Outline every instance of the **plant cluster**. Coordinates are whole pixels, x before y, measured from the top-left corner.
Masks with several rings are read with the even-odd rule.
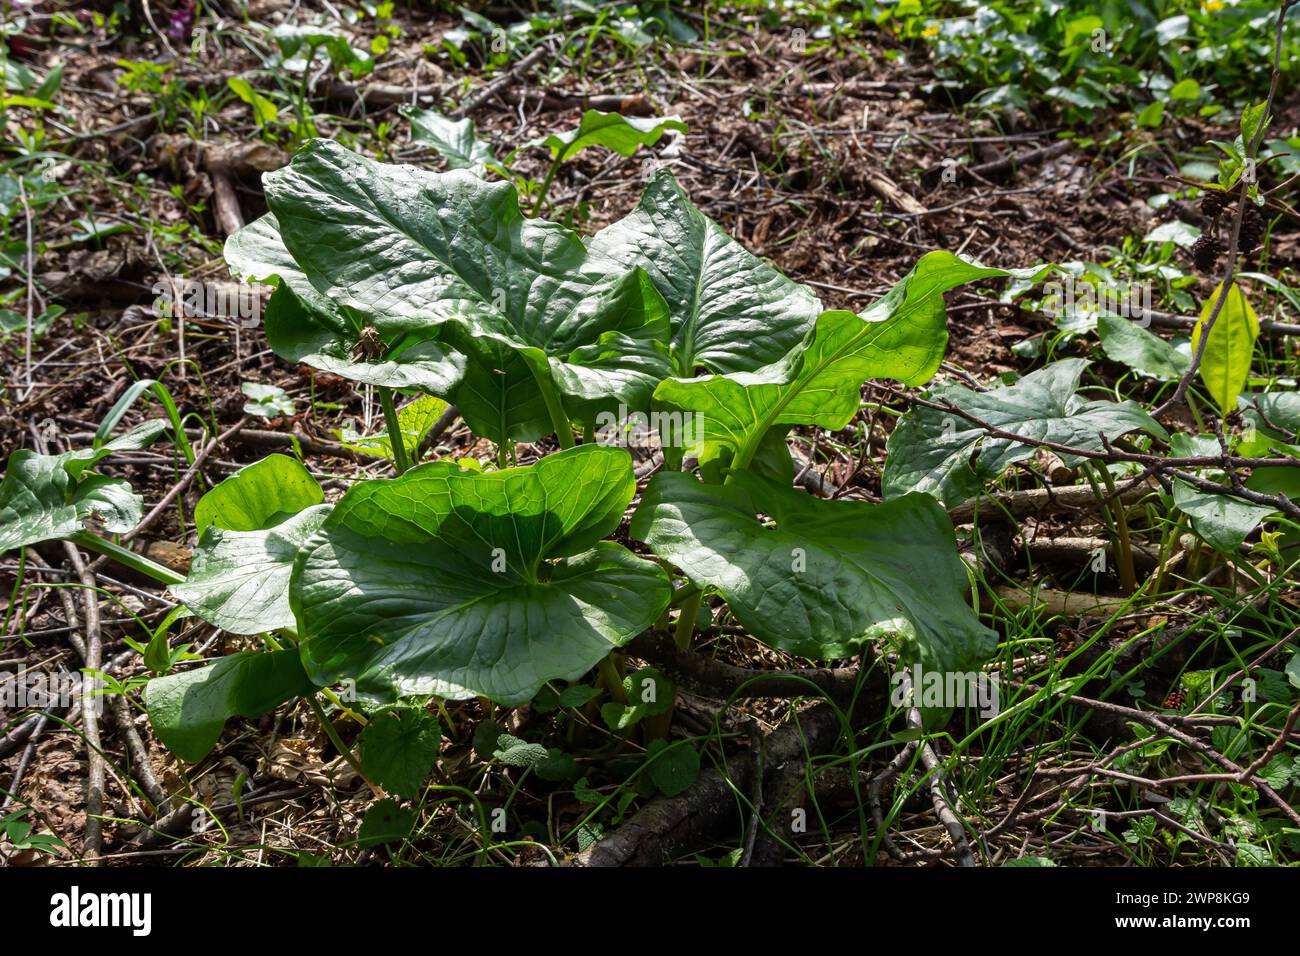
[[[979,670],[997,640],[967,603],[967,578],[943,504],[959,503],[1039,447],[1058,449],[1067,462],[1105,457],[1124,435],[1171,438],[1137,403],[1087,400],[1076,394],[1086,362],[1068,359],[989,392],[942,384],[900,420],[890,439],[882,503],[828,501],[791,487],[794,466],[784,437],[795,426],[841,430],[859,410],[865,381],[924,386],[937,371],[948,341],[943,294],[957,285],[1013,275],[935,251],[864,314],[823,309],[815,295],[749,253],[695,207],[665,169],[654,174],[633,212],[590,237],[522,213],[514,184],[484,179],[488,156],[461,132],[465,168],[439,173],[371,161],[328,141],[311,141],[285,169],[265,176],[270,213],[228,240],[227,257],[236,274],[276,285],[265,315],[268,340],[279,356],[377,388],[390,415],[387,445],[399,477],[358,481],[334,505],[297,460],[272,454],[209,490],[194,513],[199,539],[189,575],[157,574],[192,613],[232,634],[264,637],[265,648],[150,680],[144,698],[156,734],[187,761],[206,755],[230,716],[255,716],[294,696],[324,692],[347,710],[372,713],[362,740],[363,766],[382,784],[406,793],[430,767],[437,747],[422,746],[423,770],[409,766],[408,737],[437,741],[420,710],[384,709],[415,698],[485,698],[506,706],[538,700],[599,667],[609,724],[622,730],[672,704],[671,684],[657,672],[622,675],[616,652],[642,633],[672,627],[680,648],[688,648],[703,601],[767,644],[807,659],[843,659],[884,637],[904,664],[944,673]],[[141,509],[126,483],[90,471],[108,453],[153,441],[168,425],[159,419],[94,447],[51,457],[16,451],[0,490],[0,528],[5,549],[63,536],[122,558],[122,548],[83,527],[88,518],[107,534],[131,528]],[[699,415],[704,425],[690,447],[664,447],[666,465],[646,487],[621,541],[613,540],[637,491],[630,450],[591,441],[597,414],[670,410]],[[400,424],[396,395],[454,403],[474,431],[499,445],[498,462],[415,461],[419,444]],[[1234,548],[1273,505],[1231,514],[1193,489],[1179,501],[1206,537]],[[1296,410],[1279,401],[1259,410],[1261,429],[1295,427]],[[512,468],[516,445],[552,437],[560,451]],[[1192,463],[1220,457],[1179,434],[1171,448]],[[1261,431],[1254,441],[1276,454],[1284,436]],[[1220,397],[1228,413],[1241,389],[1225,379]],[[1250,307],[1242,301],[1220,317],[1220,330]],[[152,663],[169,671],[175,658],[155,653]],[[1216,346],[1201,368],[1220,370]],[[1046,270],[1021,270],[1014,278],[1032,281]]]
[[[1003,0],[992,3],[941,3],[930,0],[905,0],[901,3],[875,5],[874,19],[905,36],[933,43],[942,86],[956,90],[978,88],[972,106],[992,111],[1029,110],[1032,99],[1055,103],[1067,119],[1090,120],[1101,110],[1120,106],[1132,109],[1138,128],[1159,128],[1168,113],[1210,118],[1234,105],[1222,100],[1222,90],[1250,89],[1267,80],[1273,52],[1268,33],[1260,27],[1275,18],[1276,4],[1251,0],[1224,3],[1219,0],[1143,0],[1120,5],[1077,2],[1026,3]],[[1292,75],[1297,61],[1294,41],[1288,39],[1281,63],[1283,74]]]
[[[440,755],[442,701],[480,698],[507,707],[530,703],[538,713],[589,707],[614,731],[645,736],[644,786],[671,795],[689,784],[700,764],[689,743],[664,739],[676,689],[656,666],[624,673],[625,653],[637,638],[670,634],[679,653],[689,653],[697,630],[727,621],[787,655],[825,662],[880,652],[896,672],[979,673],[999,641],[969,602],[970,582],[947,511],[1046,451],[1092,486],[1113,536],[1122,590],[1160,595],[1165,573],[1140,582],[1117,482],[1157,481],[1169,529],[1161,559],[1185,524],[1211,549],[1238,559],[1261,524],[1260,567],[1293,568],[1300,545],[1300,402],[1250,375],[1259,322],[1231,267],[1182,352],[1136,323],[1105,313],[1095,319],[1107,356],[1176,390],[1159,409],[1085,392],[1086,359],[1066,358],[992,386],[935,379],[948,345],[944,293],[966,284],[1010,279],[1009,299],[1070,268],[995,269],[936,250],[863,313],[825,308],[815,293],[753,255],[698,209],[666,168],[651,172],[635,210],[591,236],[542,217],[557,169],[590,145],[628,156],[686,127],[674,117],[642,119],[589,110],[576,128],[524,144],[548,151],[552,164],[540,184],[520,174],[462,119],[409,109],[413,139],[445,157],[446,173],[371,160],[335,142],[309,138],[288,166],[264,177],[268,213],[228,239],[224,256],[237,277],[274,286],[264,315],[267,341],[278,356],[378,392],[385,431],[342,436],[351,451],[392,460],[396,477],[359,479],[334,502],[298,459],[273,454],[238,471],[198,500],[193,565],[183,577],[137,555],[116,538],[139,525],[143,503],[127,482],[96,471],[111,453],[142,448],[168,432],[194,464],[181,417],[164,389],[147,380],[129,389],[86,448],[54,454],[14,451],[0,489],[0,552],[66,539],[157,578],[183,606],[136,646],[153,675],[142,695],[155,733],[183,761],[203,760],[233,717],[255,717],[300,696],[367,781],[397,797],[415,796]],[[795,486],[792,430],[842,431],[862,412],[865,383],[885,392],[925,388],[889,433],[880,501],[828,500]],[[1223,253],[1212,230],[1228,231],[1234,254],[1251,252],[1263,235],[1268,199],[1253,176],[1271,105],[1248,106],[1215,182],[1201,185],[1210,226],[1192,250],[1199,267],[1214,268]],[[482,722],[473,749],[549,781],[577,778],[575,758]],[[693,418],[688,439],[664,431],[653,476],[638,494],[637,454],[596,440],[602,420]],[[171,648],[167,628],[185,613],[248,641],[245,650],[188,670],[188,647]],[[452,410],[498,450],[494,459],[420,460],[433,422]],[[286,63],[325,54],[334,66],[363,73],[370,58],[329,32],[282,29],[273,37]],[[1163,415],[1198,379],[1213,408],[1190,406],[1196,429],[1177,433]],[[146,392],[160,398],[169,415],[111,436],[130,405]],[[294,411],[281,389],[248,387],[246,413],[269,417]],[[362,725],[359,757],[339,738],[319,699]],[[384,800],[362,831],[373,840],[405,812]],[[248,85],[230,88],[269,120],[274,114]],[[946,707],[922,707],[931,728],[946,720]],[[0,179],[0,217],[13,205]],[[1093,24],[1068,22],[1076,40]]]
[[[861,384],[871,378],[921,385],[937,371],[947,337],[942,292],[961,283],[1007,274],[933,252],[867,314],[822,309],[816,297],[746,251],[694,207],[666,170],[654,175],[635,211],[587,240],[564,226],[523,216],[514,186],[458,170],[438,174],[369,160],[319,140],[265,182],[271,213],[229,240],[226,256],[238,274],[276,284],[265,316],[268,340],[281,357],[379,388],[389,409],[398,394],[433,395],[454,403],[474,430],[502,448],[497,467],[402,460],[415,447],[390,429],[400,477],[358,482],[332,507],[300,463],[276,455],[248,467],[208,492],[197,507],[199,541],[188,577],[166,582],[193,613],[233,634],[264,635],[268,648],[151,680],[144,697],[159,737],[187,760],[206,754],[228,716],[257,714],[292,696],[341,685],[350,700],[389,704],[413,696],[484,697],[509,706],[533,699],[549,681],[574,681],[601,664],[612,704],[629,705],[609,654],[679,611],[678,639],[687,643],[703,596],[716,594],[755,637],[817,659],[848,656],[878,634],[894,635],[903,659],[942,669],[975,669],[991,652],[994,639],[965,601],[966,579],[947,516],[930,496],[909,493],[883,504],[823,501],[791,488],[792,461],[783,437],[795,425],[842,428],[859,409]],[[127,530],[140,509],[124,487],[87,470],[106,453],[158,436],[161,420],[94,449],[55,457],[16,452],[0,494],[6,548],[64,536],[104,550],[113,543],[82,530],[80,519],[94,512],[106,532]],[[693,448],[665,448],[666,457],[698,467],[704,478],[668,469],[651,480],[628,530],[658,561],[612,540],[636,491],[630,451],[589,441],[596,413],[663,409],[699,413],[705,424]],[[516,444],[550,437],[563,449],[530,465],[505,468]]]

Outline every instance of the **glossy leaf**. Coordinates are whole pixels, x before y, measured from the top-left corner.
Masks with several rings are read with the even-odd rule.
[[[470,356],[473,372],[464,386],[453,393],[430,389],[455,401],[475,431],[494,440],[536,438],[552,430],[553,416],[544,416],[546,392],[555,389],[570,417],[590,419],[599,408],[646,406],[651,390],[668,371],[666,304],[642,271],[624,269],[589,253],[576,233],[558,224],[524,219],[512,184],[489,183],[463,170],[440,174],[367,160],[333,143],[313,141],[287,167],[265,177],[266,194],[285,245],[314,288],[323,290],[342,312],[368,316],[387,347],[395,347],[399,337],[433,338],[447,325],[444,341]]]
[[[324,496],[320,487],[305,467],[297,460],[281,454],[274,453],[233,473],[201,497],[194,509],[194,523],[200,536],[210,526],[231,531],[247,532],[268,529],[305,509],[323,502]]]
[[[1252,354],[1260,329],[1257,315],[1246,299],[1239,286],[1234,283],[1230,287],[1220,312],[1209,334],[1198,372],[1213,399],[1223,414],[1233,411],[1249,376]],[[1221,285],[1206,299],[1192,335],[1192,354],[1199,349],[1204,327],[1220,294]]]
[[[154,734],[177,756],[188,762],[196,762],[208,754],[219,738],[226,720],[234,716],[257,717],[289,699],[315,691],[294,649],[268,652],[242,652],[227,656],[208,666],[152,679],[145,686],[144,700]]]
[[[411,123],[411,139],[413,143],[433,148],[446,160],[449,169],[467,169],[481,176],[489,168],[500,169],[500,165],[488,144],[478,139],[473,122],[467,117],[455,121],[434,110],[405,107],[400,111]]]
[[[10,455],[4,479],[0,483],[0,553],[39,541],[72,537],[83,529],[83,523],[89,519],[107,532],[129,531],[141,518],[142,500],[124,480],[86,473],[90,468],[114,452],[141,449],[153,442],[166,428],[166,421],[153,419],[95,448],[75,449],[55,455],[41,455],[28,449],[18,449]]]
[[[142,517],[143,497],[134,492],[127,481],[102,475],[93,474],[84,477],[77,485],[72,497],[72,504],[76,508],[78,520],[87,522],[95,528],[112,533],[125,533],[135,527]]]
[[[590,249],[625,265],[643,267],[669,304],[675,369],[680,376],[694,376],[698,366],[715,373],[754,371],[784,357],[813,326],[821,306],[816,296],[805,286],[797,284],[750,253],[692,204],[669,170],[659,170],[646,187],[634,212],[600,231],[590,242]]]
[[[720,591],[737,620],[756,638],[795,655],[819,659],[843,658],[857,653],[865,641],[888,633],[900,638],[905,660],[939,672],[975,670],[993,650],[994,637],[966,603],[969,588],[965,565],[958,557],[952,525],[944,511],[929,496],[913,495],[879,505],[819,499],[748,473],[734,473],[726,485],[703,484],[685,473],[660,473],[653,478],[632,520],[630,534],[676,565],[694,582]]]
[[[549,135],[529,145],[541,145],[549,149],[553,159],[568,160],[589,146],[603,146],[625,157],[631,156],[640,147],[654,145],[669,129],[685,133],[688,127],[677,116],[657,117],[626,117],[617,113],[586,109],[577,128],[561,133]]]
[[[861,316],[843,311],[823,311],[810,335],[784,359],[750,374],[742,372],[691,379],[669,379],[656,388],[655,399],[704,417],[704,458],[715,457],[720,449],[732,449],[737,467],[747,467],[772,427],[808,423],[832,430],[843,428],[860,407],[860,384],[871,378],[889,378],[910,385],[921,385],[932,377],[943,358],[948,337],[942,292],[978,278],[1009,275],[1007,271],[980,267],[943,251],[925,255],[911,273]]]
[[[1250,533],[1276,509],[1267,506],[1257,505],[1233,496],[1204,491],[1176,477],[1173,482],[1173,499],[1176,506],[1190,517],[1194,532],[1218,551],[1233,556]],[[1218,441],[1212,436],[1194,436],[1176,434],[1171,437],[1171,452],[1180,457],[1220,455],[1221,451]],[[1221,472],[1206,468],[1199,476],[1218,482],[1227,480]],[[1295,470],[1300,471],[1300,462]]]
[[[524,703],[549,679],[576,680],[608,653],[651,625],[668,603],[670,586],[661,568],[602,538],[615,529],[635,489],[630,457],[621,449],[586,444],[548,457],[530,466],[485,473],[464,470],[442,461],[417,466],[396,480],[364,482],[352,488],[299,557],[290,589],[306,667],[323,685],[351,677],[360,695],[383,700],[422,693],[460,699],[481,694],[507,706]]]
[[[41,455],[28,449],[19,449],[10,455],[5,476],[0,485],[0,553],[39,541],[70,536],[82,529],[76,507],[67,500],[73,482],[56,457]]]
[[[295,619],[289,604],[288,587],[295,560],[301,547],[324,522],[330,511],[329,505],[315,505],[265,530],[232,531],[213,525],[203,533],[194,552],[191,569],[184,583],[172,587],[172,593],[202,619],[233,634],[252,635],[295,626]]]
[[[266,306],[264,319],[268,345],[283,359],[366,384],[403,388],[423,388],[442,395],[451,392],[464,374],[464,357],[440,344],[438,327],[388,321],[384,316],[340,307],[316,289],[285,247],[275,217],[269,213],[228,238],[224,254],[233,273],[247,280],[279,283]],[[382,346],[381,354],[366,351],[362,336],[366,328],[373,328]]]
[[[1143,375],[1165,381],[1177,380],[1190,366],[1191,359],[1189,355],[1178,350],[1170,343],[1139,325],[1134,320],[1102,312],[1098,317],[1098,331],[1103,351],[1109,358],[1126,366]]]

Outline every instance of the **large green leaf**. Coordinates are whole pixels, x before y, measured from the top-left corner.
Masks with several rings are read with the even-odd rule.
[[[627,265],[644,267],[669,304],[673,333],[674,365],[679,375],[692,377],[700,366],[714,373],[753,371],[783,358],[812,327],[820,310],[819,299],[805,286],[795,283],[750,253],[693,205],[667,169],[656,172],[632,213],[602,230],[590,242],[591,250]]]
[[[1098,332],[1103,350],[1107,357],[1127,366],[1140,374],[1166,381],[1179,379],[1191,364],[1190,356],[1177,350],[1173,345],[1139,325],[1131,319],[1104,312],[1098,316]]]
[[[926,254],[909,274],[861,316],[847,311],[823,311],[805,341],[781,360],[752,373],[741,372],[690,379],[669,379],[656,389],[655,399],[703,416],[705,457],[714,457],[719,449],[733,449],[737,466],[747,467],[770,429],[779,425],[813,424],[834,430],[844,427],[860,407],[860,384],[871,378],[890,378],[908,385],[923,385],[937,370],[946,349],[947,331],[942,292],[979,278],[1010,275],[1007,271],[978,266],[943,251]]]
[[[990,655],[996,641],[965,602],[969,589],[965,566],[958,556],[952,525],[943,509],[924,494],[882,504],[822,500],[751,474],[734,472],[726,485],[703,484],[686,473],[665,473],[653,477],[632,520],[630,534],[676,565],[695,582],[718,589],[739,621],[757,638],[796,655],[819,659],[842,658],[857,653],[865,640],[888,633],[902,638],[906,662],[943,672],[974,670]]]
[[[1233,283],[1228,290],[1223,306],[1208,336],[1198,373],[1221,412],[1225,415],[1236,409],[1238,398],[1248,379],[1254,346],[1260,330],[1258,317],[1237,284]],[[1200,346],[1203,329],[1220,294],[1221,284],[1205,302],[1192,334],[1193,355]]]
[[[463,170],[437,174],[411,167],[376,163],[329,142],[313,141],[287,167],[264,177],[267,197],[286,247],[313,287],[324,291],[340,309],[370,316],[386,343],[394,341],[389,332],[426,337],[447,322],[446,341],[470,355],[474,379],[452,396],[473,428],[490,439],[533,439],[551,430],[543,399],[555,391],[569,416],[589,419],[600,408],[646,407],[651,390],[667,372],[669,327],[666,304],[642,270],[625,268],[588,252],[578,234],[560,224],[524,219],[512,184],[489,183]],[[511,418],[520,409],[528,414],[524,421]]]
[[[1173,498],[1175,505],[1191,519],[1193,531],[1214,548],[1227,555],[1235,555],[1239,547],[1258,524],[1276,510],[1268,506],[1257,505],[1232,496],[1205,491],[1176,477],[1173,481]],[[1171,452],[1178,457],[1218,456],[1222,451],[1215,436],[1194,436],[1176,434],[1171,437]],[[1202,470],[1202,476],[1216,482],[1227,482],[1221,471]]]
[[[152,728],[160,740],[177,756],[189,762],[196,762],[206,756],[218,740],[226,719],[236,716],[257,717],[292,697],[312,693],[314,688],[304,671],[296,650],[266,652],[242,652],[227,656],[208,666],[152,679],[145,687],[144,700]]]
[[[1102,433],[1109,441],[1134,431],[1144,431],[1162,439],[1167,436],[1163,428],[1134,402],[1090,401],[1076,394],[1087,360],[1069,359],[1053,363],[1008,386],[977,392],[959,384],[938,383],[928,395],[932,401],[950,404],[1002,430],[1021,436],[1024,442],[992,437],[981,427],[951,412],[918,406],[903,415],[889,439],[883,482],[884,494],[890,499],[914,491],[930,493],[950,507],[978,493],[986,481],[997,477],[1008,466],[1031,457],[1040,442],[1047,441],[1093,451],[1103,450]],[[1076,463],[1073,456],[1066,454],[1067,465]]]
[[[481,694],[508,706],[525,702],[549,679],[577,679],[609,652],[650,626],[667,605],[671,588],[662,569],[603,539],[616,528],[635,488],[630,456],[622,449],[587,444],[545,458],[531,466],[479,474],[442,461],[417,466],[398,479],[363,482],[349,489],[321,530],[301,551],[290,589],[308,672],[322,685],[352,678],[360,695],[387,701],[408,694],[436,694],[457,699]]]
[[[106,531],[127,532],[140,520],[143,502],[126,481],[88,473],[89,469],[113,452],[143,449],[168,427],[164,420],[151,420],[97,447],[72,450],[55,455],[42,455],[27,449],[16,450],[10,455],[5,476],[0,483],[0,553],[39,541],[71,537],[82,530],[84,521],[91,518]]]
[[[201,535],[210,526],[233,531],[255,531],[269,528],[304,509],[321,503],[324,499],[322,490],[305,466],[295,459],[276,453],[238,470],[202,496],[195,507],[194,520],[197,532]]]
[[[449,169],[468,169],[481,176],[488,168],[500,170],[500,166],[490,146],[479,139],[472,120],[467,117],[457,120],[451,119],[434,110],[405,107],[400,112],[410,121],[412,142],[432,148],[445,158]]]
[[[67,500],[73,482],[56,456],[44,456],[28,449],[19,449],[10,455],[5,476],[0,485],[0,553],[28,544],[44,540],[70,536],[82,529],[76,507]]]
[[[612,150],[625,157],[633,155],[639,147],[653,145],[670,129],[686,133],[687,125],[675,116],[642,118],[638,117],[626,117],[617,113],[586,109],[577,128],[557,134],[551,134],[531,144],[546,146],[554,159],[568,160],[589,146],[598,145]]]
[[[212,524],[202,535],[194,552],[191,569],[184,583],[172,587],[172,593],[202,619],[231,633],[249,635],[294,627],[295,619],[289,604],[288,587],[295,560],[301,547],[324,522],[330,511],[329,505],[315,505],[265,530],[233,531]]]
[[[276,281],[278,285],[268,302],[264,318],[268,343],[279,357],[362,383],[399,388],[422,388],[445,395],[453,390],[464,373],[464,358],[438,341],[440,331],[436,325],[419,326],[406,322],[392,322],[382,315],[340,307],[316,289],[285,248],[275,216],[269,213],[227,238],[224,253],[233,274],[252,281]],[[362,340],[365,329],[372,328],[384,348],[380,355],[365,350]]]

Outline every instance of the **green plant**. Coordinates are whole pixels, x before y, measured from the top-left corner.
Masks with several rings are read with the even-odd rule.
[[[249,641],[245,650],[185,671],[155,633],[145,703],[158,737],[184,760],[202,759],[232,716],[252,716],[304,696],[339,749],[372,782],[410,799],[432,769],[443,724],[424,711],[431,700],[483,698],[489,704],[589,711],[614,732],[646,741],[616,802],[635,789],[675,794],[699,772],[699,754],[689,742],[662,740],[675,688],[652,667],[625,676],[620,649],[672,627],[680,653],[691,654],[694,631],[716,613],[774,648],[819,661],[861,655],[881,641],[890,664],[946,672],[979,670],[994,652],[998,638],[968,603],[969,581],[944,504],[959,504],[1046,448],[1087,471],[1101,498],[1115,495],[1113,470],[1145,468],[1170,480],[1172,502],[1208,541],[1225,515],[1179,495],[1177,481],[1194,492],[1258,506],[1251,526],[1291,512],[1297,411],[1289,401],[1213,385],[1218,353],[1206,346],[1200,365],[1217,400],[1251,404],[1259,426],[1227,452],[1165,429],[1140,403],[1084,395],[1087,361],[1069,358],[992,389],[937,383],[904,414],[889,440],[881,503],[824,500],[792,487],[791,429],[843,430],[863,409],[862,385],[926,387],[938,371],[948,344],[944,293],[967,283],[1041,280],[1046,269],[1000,270],[932,251],[865,313],[823,309],[815,295],[750,254],[696,208],[666,170],[654,175],[634,212],[592,237],[521,213],[517,187],[472,173],[489,158],[463,127],[439,129],[464,168],[438,174],[370,161],[329,142],[309,142],[288,167],[265,177],[270,214],[229,239],[225,254],[235,273],[276,284],[266,315],[267,339],[279,356],[380,389],[388,434],[348,441],[393,458],[397,477],[359,480],[333,505],[300,462],[273,454],[207,491],[193,513],[200,539],[184,581],[141,563],[198,617]],[[97,488],[127,502],[125,483],[87,474],[88,466],[161,433],[162,421],[85,451],[44,457],[16,451],[0,492],[0,548],[64,536],[92,546],[83,527]],[[601,418],[633,413],[699,422],[666,455],[621,534],[636,485],[630,452],[590,441]],[[413,460],[426,428],[453,401],[474,432],[499,444],[498,468]],[[580,776],[570,755],[508,734],[485,732],[474,748],[484,757],[556,781]],[[318,694],[363,725],[359,760],[324,713]],[[400,840],[411,826],[387,806],[364,838]],[[528,466],[503,467],[513,442],[533,442],[542,457]],[[105,530],[126,530],[139,514],[139,503],[120,505]],[[1127,516],[1112,508],[1117,543],[1128,548]],[[1242,486],[1206,476],[1250,467]],[[924,706],[929,728],[943,723],[949,708]],[[396,393],[415,396],[399,412]]]
[[[919,382],[935,369],[943,350],[942,289],[999,272],[972,268],[953,257],[926,261],[869,315],[827,312],[815,323],[817,299],[744,251],[695,210],[665,172],[654,178],[636,212],[587,244],[563,227],[522,218],[512,188],[458,172],[437,175],[367,162],[328,144],[313,144],[266,184],[273,215],[230,240],[234,268],[280,282],[266,321],[273,348],[372,384],[440,391],[492,438],[554,433],[562,446],[573,445],[570,417],[586,423],[614,404],[648,412],[652,402],[709,411],[703,434],[711,474],[722,474],[716,448],[732,450],[732,484],[710,488],[685,474],[661,476],[633,528],[700,588],[718,588],[744,621],[762,612],[762,589],[735,589],[704,553],[680,551],[664,528],[672,509],[683,507],[738,507],[735,530],[759,548],[777,548],[824,521],[816,501],[743,474],[771,430],[843,417],[857,407],[858,385],[875,373]],[[391,701],[406,695],[487,696],[506,705],[527,701],[549,680],[577,678],[662,618],[672,594],[665,570],[608,541],[633,493],[631,458],[622,448],[583,445],[528,466],[483,473],[438,461],[412,468],[396,480],[359,482],[332,510],[297,464],[276,455],[228,479],[202,498],[195,516],[202,533],[190,575],[174,591],[196,614],[237,634],[283,632],[298,648],[242,654],[203,669],[156,678],[145,698],[160,734],[190,759],[208,746],[224,717],[255,712],[305,689],[344,681],[358,698]],[[851,616],[817,626],[805,652],[849,653],[877,626],[906,635],[921,656],[951,653],[971,663],[989,646],[951,576],[939,624],[914,605],[899,618],[900,581],[842,593]],[[879,511],[862,504],[831,505],[868,523],[915,520],[917,554],[955,562],[951,531],[918,499]],[[850,543],[831,534],[808,555],[807,582],[828,581],[851,556]],[[484,366],[484,342],[491,343],[492,374],[533,397],[504,401],[474,389],[475,368]],[[440,218],[403,219],[404,197],[440,196]],[[669,242],[690,251],[666,271],[659,250]],[[447,243],[448,214],[463,220],[457,244]],[[775,533],[754,520],[759,510],[780,515]],[[716,373],[698,382],[668,377],[702,368]],[[501,652],[485,657],[478,641],[490,633]],[[496,239],[465,246],[470,231]]]
[[[57,848],[65,846],[63,842],[53,835],[35,834],[32,825],[22,819],[29,811],[21,810],[0,818],[0,827],[13,849],[18,851],[29,850],[52,857],[57,856]]]
[[[110,533],[130,531],[142,515],[142,500],[126,481],[90,471],[99,462],[115,452],[147,447],[168,427],[164,420],[154,420],[138,426],[116,439],[105,441],[97,439],[93,447],[44,456],[23,448],[11,453],[4,479],[0,484],[0,553],[50,539],[69,539],[98,552],[114,555],[115,559],[170,585],[183,578],[86,529],[88,522]]]
[[[908,38],[933,45],[942,86],[975,91],[971,105],[992,112],[1029,109],[1033,100],[1045,100],[1060,109],[1067,120],[1089,120],[1116,104],[1131,108],[1138,127],[1156,128],[1170,109],[1211,117],[1232,104],[1221,101],[1222,91],[1255,88],[1266,81],[1272,52],[1258,25],[1275,17],[1277,5],[1259,0],[1225,3],[1214,0],[1140,0],[1122,5],[1099,4],[1077,0],[1048,4],[1000,0],[990,3],[908,0],[902,3],[866,4],[864,15]],[[1288,38],[1282,55],[1282,72],[1295,74],[1296,42]]]
[[[445,158],[450,169],[467,169],[482,177],[489,170],[514,181],[522,192],[534,192],[531,216],[537,216],[541,212],[554,177],[563,164],[590,146],[599,146],[629,158],[640,148],[653,146],[668,131],[686,132],[688,126],[675,116],[656,118],[626,117],[617,113],[586,109],[577,128],[535,139],[512,151],[504,162],[497,159],[491,147],[479,138],[472,121],[467,118],[454,120],[433,110],[408,108],[402,111],[411,123],[412,142],[432,148]],[[538,185],[511,171],[509,164],[520,150],[533,147],[545,147],[551,155],[551,162],[542,182]]]
[[[300,25],[285,23],[272,29],[266,37],[275,45],[275,54],[270,58],[269,66],[302,75],[294,99],[298,122],[292,127],[296,142],[301,143],[317,135],[308,96],[313,64],[321,52],[337,75],[347,70],[355,79],[367,76],[374,69],[374,61],[368,52],[354,47],[340,30],[330,24]],[[230,88],[253,107],[260,125],[270,112],[268,102],[254,94],[246,97],[237,85]]]

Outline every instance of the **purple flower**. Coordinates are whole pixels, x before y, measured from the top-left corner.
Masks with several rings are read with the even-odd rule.
[[[196,0],[180,0],[172,13],[169,24],[165,32],[170,39],[179,42],[188,42],[196,17]]]

